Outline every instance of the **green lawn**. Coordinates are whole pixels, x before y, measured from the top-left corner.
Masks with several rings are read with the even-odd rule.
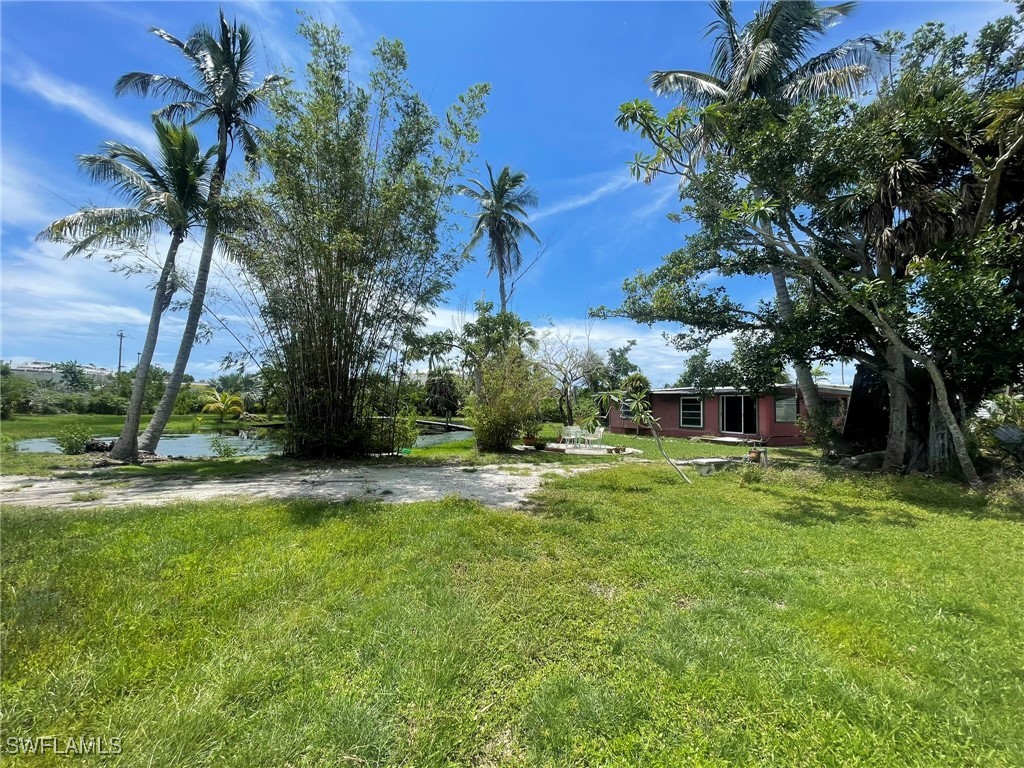
[[[68,414],[43,416],[31,415],[18,415],[14,418],[0,421],[0,434],[15,440],[52,437],[60,430],[72,423],[81,423],[90,427],[94,436],[118,436],[125,422],[124,415]],[[191,415],[172,415],[164,431],[170,434],[194,432],[195,417]],[[144,415],[140,429],[144,429],[148,425],[149,417]]]
[[[6,508],[3,521],[3,737],[55,734],[122,737],[122,765],[183,766],[492,765],[749,766],[1024,766],[1024,516],[1010,505],[933,480],[834,476],[809,469],[725,472],[686,486],[661,464],[622,464],[568,479],[552,479],[528,512],[496,511],[456,499],[412,505],[235,502],[63,512]],[[68,759],[50,756],[34,764],[66,765]]]

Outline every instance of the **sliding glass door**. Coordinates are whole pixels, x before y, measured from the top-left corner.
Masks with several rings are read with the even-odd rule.
[[[743,395],[723,395],[720,399],[720,432],[727,433],[754,435],[758,434],[757,421],[757,402],[755,398]]]

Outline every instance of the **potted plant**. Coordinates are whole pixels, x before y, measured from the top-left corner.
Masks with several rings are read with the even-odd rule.
[[[542,423],[539,414],[530,414],[523,417],[521,427],[523,434],[522,443],[527,446],[535,446],[537,442],[537,437],[540,431]]]

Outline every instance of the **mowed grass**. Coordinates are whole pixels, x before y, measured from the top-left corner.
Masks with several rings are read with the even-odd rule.
[[[89,427],[94,436],[115,436],[120,434],[125,422],[124,415],[70,414],[58,415],[18,415],[0,422],[0,434],[15,440],[30,438],[46,438],[55,436],[57,432],[72,424],[83,424]],[[195,417],[191,415],[171,415],[165,431],[170,434],[194,432]],[[148,424],[150,416],[144,414],[140,429],[145,429]]]
[[[1019,766],[1024,764],[1024,523],[1019,509],[991,506],[984,496],[926,479],[830,477],[816,472],[746,469],[682,484],[667,466],[617,465],[548,484],[527,512],[497,511],[456,499],[410,505],[227,502],[79,512],[6,509],[3,520],[3,735],[121,736],[123,753],[113,764],[164,766],[510,765],[729,766]],[[34,764],[64,765],[68,758],[47,756]]]

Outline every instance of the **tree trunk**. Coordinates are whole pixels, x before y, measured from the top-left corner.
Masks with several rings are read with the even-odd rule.
[[[507,311],[507,296],[505,275],[504,270],[499,264],[497,271],[498,271],[499,284],[500,312],[503,313]]]
[[[174,365],[169,377],[164,394],[147,428],[139,441],[139,449],[154,452],[172,413],[196,336],[203,311],[205,297],[213,254],[218,237],[219,224],[217,207],[226,172],[227,156],[227,131],[222,127],[219,132],[219,143],[217,163],[210,184],[206,230],[187,320]]]
[[[886,359],[889,367],[885,374],[889,392],[889,428],[886,448],[882,468],[882,473],[899,473],[903,471],[905,461],[908,415],[907,410],[908,406],[906,386],[906,368],[903,354],[895,345],[887,345],[886,350]]]
[[[803,360],[794,362],[797,382],[808,411],[809,419],[813,425],[819,423],[823,411],[820,396],[809,365]],[[775,267],[770,270],[776,295],[776,303],[781,317],[786,321],[792,320],[794,313],[793,306],[785,276],[780,268]]]
[[[156,287],[146,339],[138,362],[125,424],[119,437],[110,450],[111,457],[118,460],[138,461],[138,434],[144,397],[149,372],[158,337],[162,316],[169,302],[169,285],[173,276],[177,250],[184,238],[184,234],[175,231]]]
[[[929,473],[938,475],[948,473],[953,465],[955,457],[950,440],[950,434],[945,425],[945,421],[939,409],[937,399],[933,388],[932,388],[929,411],[929,422],[928,459],[927,468]]]
[[[982,483],[970,458],[964,436],[949,405],[948,394],[940,372],[934,361],[928,358],[925,364],[935,389],[935,401],[944,422],[965,479],[972,488],[980,488]]]

